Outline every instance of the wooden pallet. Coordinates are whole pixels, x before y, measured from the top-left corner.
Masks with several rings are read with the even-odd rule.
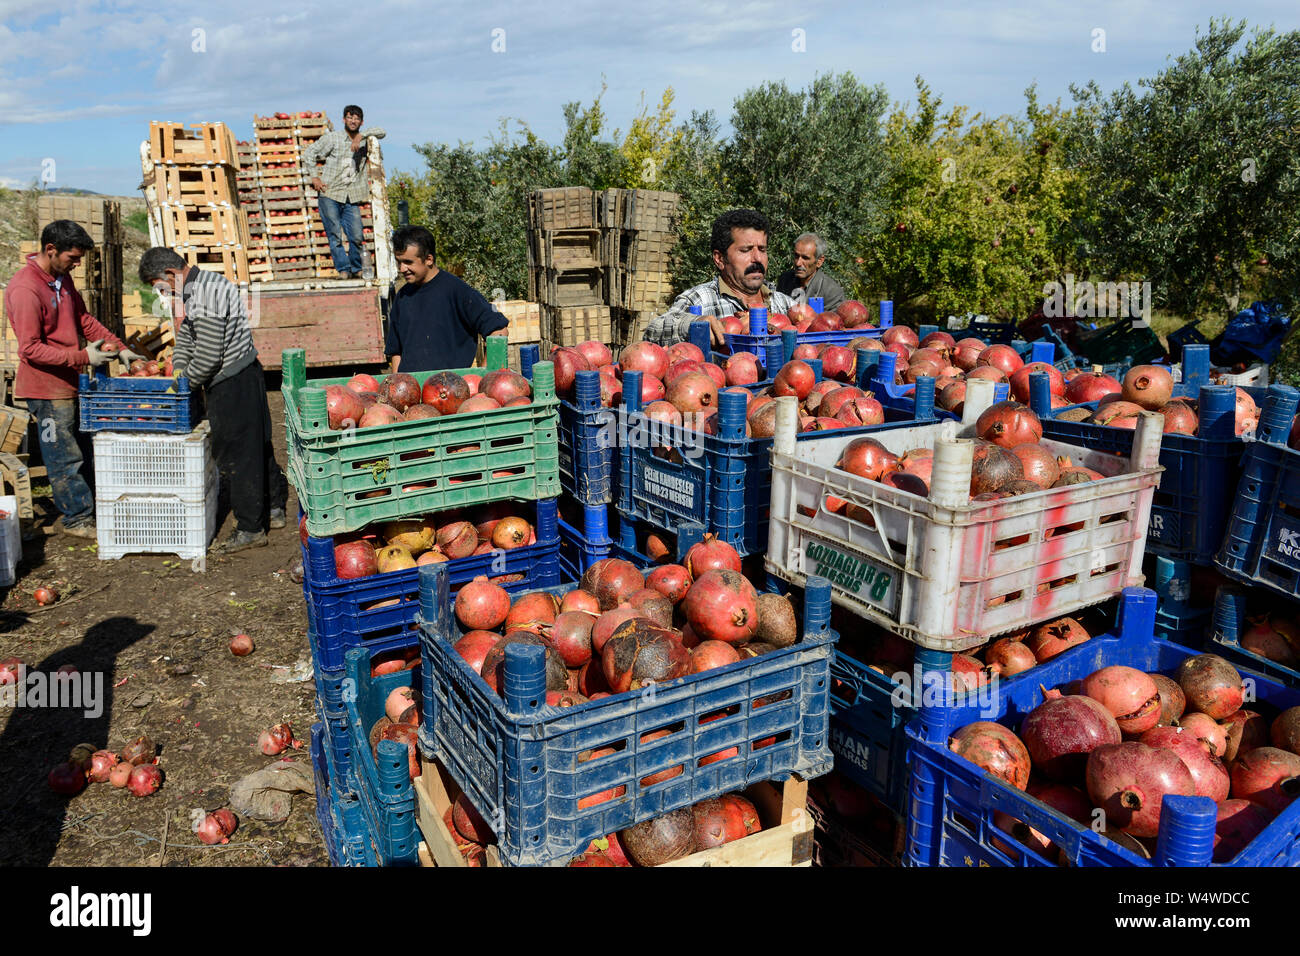
[[[677,244],[676,234],[671,233],[638,231],[625,233],[622,240],[623,251],[621,264],[626,270],[634,272],[665,272],[669,269],[672,253]]]
[[[200,164],[221,164],[238,167],[238,152],[233,134],[224,123],[200,123],[187,126],[183,123],[152,121],[150,135],[150,158],[155,163]]]
[[[249,241],[247,221],[238,206],[227,204],[198,206],[163,203],[158,208],[161,221],[164,245],[171,247],[187,245],[197,246],[246,245]]]
[[[596,198],[597,209],[596,214],[596,226],[603,230],[622,230],[625,216],[626,197],[628,190],[616,188],[603,190]]]
[[[541,309],[541,339],[548,344],[543,352],[548,353],[550,345],[573,346],[585,341],[593,340],[608,344],[613,341],[613,330],[610,307],[602,305],[567,307],[555,307],[544,304]]]
[[[231,204],[238,194],[232,167],[215,165],[197,166],[166,164],[156,164],[154,168],[158,203],[206,205]]]
[[[781,783],[760,783],[747,789],[744,794],[753,802],[765,829],[746,838],[695,853],[663,865],[667,867],[806,867],[811,865],[813,846],[811,819],[806,811],[807,783],[792,777]],[[440,762],[421,759],[421,776],[414,780],[417,823],[423,837],[422,866],[467,868],[468,864],[457,847],[465,843],[446,826],[445,817],[459,790]],[[485,848],[483,867],[502,868],[498,847],[489,845]]]

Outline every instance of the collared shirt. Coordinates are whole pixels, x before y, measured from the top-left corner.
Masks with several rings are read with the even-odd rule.
[[[823,301],[823,312],[835,311],[846,299],[843,287],[823,270],[819,269],[810,279],[806,287],[801,285],[798,277],[791,268],[780,276],[777,283],[777,288],[786,293],[796,302],[805,303],[812,297],[821,297]]]
[[[709,281],[686,290],[679,295],[667,312],[651,321],[644,335],[645,340],[664,346],[688,340],[690,324],[703,318],[722,317],[749,312],[741,296],[718,276]],[[770,314],[787,312],[794,303],[791,298],[764,283],[760,291]],[[688,311],[692,305],[700,307],[702,315],[695,315]]]
[[[355,167],[351,136],[344,129],[335,129],[327,132],[303,151],[303,161],[309,179],[317,177],[317,163],[324,160],[325,168],[319,175],[325,186],[324,195],[337,202],[355,204],[366,202],[369,198],[369,156],[362,164],[359,170]],[[360,130],[362,149],[369,149],[368,138],[383,139],[387,132],[378,126]]]
[[[75,397],[78,391],[78,375],[89,359],[80,342],[104,339],[106,345],[119,349],[124,347],[122,341],[90,315],[70,276],[54,277],[36,264],[36,256],[29,256],[25,267],[14,276],[4,291],[5,310],[18,343],[19,361],[15,375],[14,394],[16,398],[56,400]]]

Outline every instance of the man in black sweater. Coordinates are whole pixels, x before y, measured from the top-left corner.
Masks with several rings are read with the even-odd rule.
[[[229,493],[236,527],[227,540],[213,547],[213,553],[228,554],[268,544],[266,528],[284,528],[286,521],[287,483],[274,454],[265,380],[253,341],[244,302],[237,287],[223,276],[191,266],[171,248],[153,247],[141,257],[139,278],[173,301],[175,345],[172,365],[175,375],[187,377],[192,388],[204,388],[214,458]]]
[[[391,358],[391,371],[416,372],[469,367],[476,356],[479,338],[504,330],[509,322],[502,314],[494,310],[482,295],[458,277],[439,269],[434,263],[435,241],[429,230],[420,226],[408,226],[395,232],[392,243],[399,270],[406,282],[393,298],[388,323],[386,354]]]

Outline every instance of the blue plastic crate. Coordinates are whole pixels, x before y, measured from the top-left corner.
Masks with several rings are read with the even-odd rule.
[[[1204,336],[1197,327],[1199,321],[1193,321],[1170,333],[1166,337],[1170,360],[1176,363],[1181,360],[1182,349],[1186,346],[1198,344],[1209,345],[1209,341]]]
[[[1149,556],[1147,577],[1158,597],[1154,631],[1155,637],[1172,641],[1187,647],[1202,647],[1213,609],[1207,607],[1194,607],[1188,603],[1191,596],[1191,566],[1187,562],[1161,557]]]
[[[408,748],[393,741],[379,741],[377,757],[369,747],[370,727],[385,714],[386,699],[392,690],[419,684],[419,668],[372,677],[370,656],[364,648],[352,648],[347,655],[347,671],[354,693],[348,694],[345,703],[348,730],[353,754],[352,781],[359,798],[370,841],[382,866],[417,865],[420,837],[417,825],[416,796],[409,774]]]
[[[562,515],[559,520],[560,545],[559,554],[559,580],[578,580],[591,564],[610,556],[613,544],[609,531],[610,509],[608,505],[577,505],[572,524]]]
[[[93,375],[81,374],[79,380],[79,430],[85,433],[103,431],[190,433],[199,421],[199,394],[190,388],[188,379],[121,377],[111,377],[100,368]]]
[[[543,649],[519,644],[506,649],[502,697],[495,695],[452,647],[461,632],[448,610],[446,571],[429,565],[421,573],[424,714],[419,735],[423,753],[438,758],[497,834],[502,857],[509,865],[562,865],[595,838],[706,798],[796,773],[807,779],[830,770],[827,701],[830,659],[835,636],[829,627],[829,582],[813,578],[803,612],[803,639],[793,646],[708,672],[566,708],[546,706]],[[682,774],[648,787],[639,785],[644,777],[680,766]],[[580,800],[619,787],[622,792],[606,801],[579,809]],[[609,746],[617,752],[582,762],[581,753]],[[699,767],[699,761],[735,747],[738,754]],[[669,733],[650,742],[641,738],[658,729]],[[560,595],[576,586],[568,584],[549,590]]]
[[[907,790],[907,746],[905,726],[917,710],[908,703],[897,705],[894,699],[895,683],[887,676],[871,669],[838,648],[831,666],[831,744],[837,771],[880,798],[893,810],[905,810]]]
[[[329,769],[329,779],[332,791],[337,795],[355,795],[354,784],[351,778],[351,772],[353,764],[353,752],[348,732],[346,711],[341,708],[336,711],[326,708],[323,701],[318,696],[316,703],[316,711],[317,721],[324,727],[323,744],[326,752]]]
[[[766,332],[768,316],[767,308],[749,309],[750,332],[746,334],[729,334],[725,336],[727,345],[731,352],[747,351],[759,356],[765,356],[774,344],[783,347],[787,355],[792,350],[791,337],[794,345],[810,344],[847,346],[853,339],[861,337],[874,338],[882,336],[885,330],[893,325],[892,302],[886,312],[882,301],[879,326],[868,328],[861,327],[836,331],[814,332],[798,332],[790,329],[780,334],[770,334]]]
[[[1059,687],[1105,666],[1120,664],[1146,671],[1172,672],[1186,658],[1200,652],[1152,638],[1156,595],[1147,589],[1128,588],[1124,592],[1118,636],[1095,637],[1077,650],[1089,650],[1086,654],[1067,653],[1026,673],[1036,678],[998,683],[992,707],[969,700],[952,707],[925,707],[907,727],[912,769],[906,859],[911,866],[1054,866],[1058,863],[1024,846],[993,822],[995,812],[1005,813],[1045,835],[1074,866],[1210,865],[1217,809],[1207,797],[1166,797],[1156,860],[1146,860],[997,779],[948,750],[949,735],[968,723],[992,719],[1017,730],[1023,717],[1044,701],[1043,688]],[[1238,866],[1300,866],[1300,801],[1295,801],[1227,865]],[[1261,674],[1246,672],[1255,682],[1257,699],[1284,709],[1300,702],[1300,691],[1284,687]]]
[[[305,597],[311,609],[319,666],[331,670],[343,669],[345,651],[354,646],[395,647],[412,640],[418,605],[418,568],[375,574],[363,578],[343,580],[336,576],[333,539],[309,537],[303,556]],[[536,508],[528,516],[536,528],[537,541],[535,545],[463,558],[446,562],[451,578],[453,593],[476,576],[498,577],[522,573],[523,580],[501,583],[510,592],[553,585],[560,581],[559,561],[558,500],[551,498],[534,503],[518,502],[521,508]],[[382,607],[378,606],[394,600],[398,603]]]
[[[1254,440],[1246,443],[1239,482],[1223,546],[1216,559],[1217,565],[1233,579],[1262,586],[1293,601],[1300,600],[1300,452],[1286,446],[1300,398],[1300,392],[1287,386],[1271,386]]]
[[[332,866],[373,866],[377,865],[367,841],[359,802],[355,796],[340,795],[331,784],[330,771],[327,761],[324,724],[316,723],[311,730],[311,756],[314,775],[317,819]]]
[[[972,337],[982,339],[991,345],[996,344],[1008,344],[1019,337],[1019,330],[1015,322],[1002,323],[975,320],[970,322],[966,328],[961,330],[950,330],[955,338]]]
[[[1153,499],[1147,544],[1149,553],[1204,565],[1210,564],[1221,547],[1240,473],[1240,463],[1245,443],[1235,432],[1235,392],[1230,386],[1196,386],[1201,379],[1194,374],[1191,382],[1180,383],[1174,387],[1174,396],[1199,398],[1199,435],[1164,434],[1159,459],[1164,471]],[[1134,431],[1106,426],[1058,419],[1067,408],[1051,409],[1047,376],[1032,375],[1030,406],[1042,421],[1044,437],[1122,456],[1131,453]],[[1248,390],[1258,402],[1264,397],[1263,389]],[[1187,353],[1190,364],[1196,347],[1189,346]],[[1097,403],[1088,403],[1077,407],[1095,409]]]
[[[870,390],[886,409],[910,414],[914,412],[918,393],[927,394],[931,416],[935,418],[959,420],[959,416],[933,405],[934,380],[927,376],[920,377],[915,385],[900,385],[895,383],[898,357],[894,353],[884,352],[863,353],[859,351],[859,387]],[[1009,384],[999,382],[994,385],[994,401],[1003,401],[1009,397]]]
[[[672,532],[687,524],[697,525],[736,549],[742,556],[766,551],[770,504],[772,439],[745,438],[745,399],[737,393],[718,393],[718,436],[655,422],[644,417],[640,400],[640,372],[625,372],[624,404],[619,408],[619,429],[630,439],[622,442],[618,510],[623,515]],[[905,428],[930,419],[933,406],[924,400],[932,395],[932,383],[913,412],[885,408],[886,424],[847,429],[835,434],[869,434],[891,428]],[[674,458],[656,454],[659,446],[672,446]],[[810,360],[810,364],[820,382],[820,360]],[[820,432],[798,435],[799,440]]]
[[[1226,585],[1219,587],[1205,634],[1204,648],[1208,651],[1220,654],[1239,667],[1246,667],[1263,673],[1272,679],[1289,687],[1300,688],[1300,670],[1280,664],[1244,648],[1239,640],[1249,627],[1248,615],[1252,594],[1240,585]],[[1277,601],[1265,592],[1255,591],[1256,610],[1277,609]],[[1294,615],[1297,609],[1292,607],[1287,610]]]

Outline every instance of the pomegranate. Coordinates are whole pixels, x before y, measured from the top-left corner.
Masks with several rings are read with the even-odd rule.
[[[669,358],[667,350],[653,343],[641,341],[624,350],[620,356],[620,364],[623,371],[638,371],[662,380],[668,370]]]
[[[437,410],[440,415],[449,415],[456,414],[463,402],[470,397],[469,385],[459,374],[451,371],[441,371],[432,375],[425,381],[421,391],[421,401]],[[557,367],[556,378],[558,392],[559,372]]]
[[[692,546],[684,557],[683,564],[692,579],[697,580],[707,571],[712,570],[728,569],[738,573],[742,570],[740,556],[733,547],[710,534],[706,534],[703,539]]]
[[[1060,467],[1056,459],[1047,449],[1036,443],[1025,443],[1013,447],[1010,452],[1020,459],[1024,478],[1035,483],[1038,487],[1044,489],[1052,487],[1060,477]]]
[[[1020,458],[1006,448],[985,441],[981,441],[976,444],[972,457],[970,492],[971,497],[988,492],[996,491],[1013,481],[1023,478],[1023,468]]]
[[[513,602],[507,614],[503,627],[505,631],[525,630],[540,634],[544,633],[546,627],[553,625],[558,611],[558,600],[554,595],[543,592],[533,592],[519,597]]]
[[[1258,747],[1267,745],[1270,741],[1269,721],[1260,714],[1252,710],[1242,709],[1227,717],[1220,725],[1226,731],[1226,748],[1221,755],[1225,763],[1229,763],[1238,756]],[[1274,737],[1273,744],[1284,749],[1293,749],[1280,743]],[[1273,725],[1275,734],[1280,725],[1276,720]]]
[[[613,693],[638,690],[650,684],[664,682],[683,675],[689,666],[690,653],[676,638],[675,632],[660,627],[644,619],[635,618],[618,625],[600,652],[604,675]]]
[[[252,639],[248,634],[241,633],[233,636],[229,644],[229,649],[233,655],[241,657],[251,654],[254,649],[254,644]]]
[[[571,611],[558,614],[549,634],[549,638],[552,645],[560,655],[568,668],[580,667],[592,658],[592,631],[597,617],[584,611]]]
[[[545,648],[545,670],[547,690],[563,691],[567,689],[568,674],[562,658],[541,636],[529,631],[513,631],[500,638],[486,654],[480,673],[484,680],[492,690],[498,694],[502,693],[504,674],[505,648],[512,644],[525,644]]]
[[[936,398],[936,403],[938,407],[959,416],[962,414],[966,392],[966,381],[957,381],[942,387]]]
[[[336,430],[354,426],[362,417],[365,410],[359,395],[346,386],[330,385],[325,388],[327,414],[330,428]]]
[[[874,396],[860,395],[851,398],[840,407],[834,418],[850,427],[864,425],[875,425],[884,423],[884,410],[882,405]]]
[[[1238,855],[1257,836],[1269,825],[1275,815],[1259,804],[1240,799],[1228,799],[1220,803],[1217,809],[1213,862],[1226,863]]]
[[[463,626],[471,630],[493,630],[504,622],[510,609],[510,598],[505,589],[488,581],[486,575],[479,575],[463,586],[456,594],[454,608],[457,619]]]
[[[1122,732],[1133,734],[1140,734],[1155,727],[1159,721],[1161,709],[1160,697],[1154,681],[1142,671],[1122,665],[1112,665],[1093,672],[1084,678],[1081,688],[1083,694],[1099,702],[1114,716]]]
[[[1066,782],[1079,778],[1083,773],[1089,754],[1100,745],[1120,743],[1122,739],[1120,727],[1108,709],[1090,697],[1079,695],[1061,696],[1053,690],[1044,702],[1027,715],[1020,729],[1020,736],[1032,759],[1033,766],[1053,780]]]
[[[567,397],[572,395],[577,371],[589,371],[594,369],[584,354],[576,348],[562,347],[553,350],[550,357],[553,364],[556,394]]]
[[[777,407],[773,401],[761,402],[757,399],[753,404],[747,416],[747,423],[753,438],[770,438],[774,435]]]
[[[775,376],[772,388],[772,395],[780,397],[795,395],[802,402],[810,393],[816,383],[814,372],[808,364],[800,360],[792,360],[784,365]]]
[[[275,756],[287,749],[293,742],[291,727],[287,724],[281,723],[261,733],[258,739],[258,747],[262,754],[269,756]]]
[[[945,355],[951,353],[956,347],[956,341],[950,333],[943,331],[935,331],[928,334],[919,343],[920,347],[933,349]]]
[[[664,381],[670,384],[678,377],[689,372],[702,372],[703,370],[701,362],[690,359],[679,359],[671,363],[665,376]]]
[[[1007,375],[999,369],[988,366],[977,366],[966,373],[966,377],[968,381],[972,379],[984,379],[998,383],[1003,383],[1008,381]]]
[[[578,344],[576,348],[586,359],[592,369],[598,369],[612,363],[613,357],[611,349],[606,345],[598,341],[590,340]]]
[[[979,438],[1008,449],[1024,443],[1038,443],[1042,437],[1042,426],[1036,415],[1026,406],[1014,401],[1004,401],[992,405],[979,416],[976,423],[976,432]]]
[[[1243,701],[1243,688],[1241,678],[1235,668],[1221,657],[1211,654],[1201,654],[1185,659],[1180,665],[1175,675],[1186,696],[1189,708],[1202,712],[1216,720],[1221,720],[1240,708]]]
[[[481,672],[484,660],[487,654],[497,642],[501,639],[501,635],[491,631],[483,630],[471,630],[453,644],[453,648],[477,674]]]
[[[691,574],[684,566],[676,564],[668,564],[657,567],[646,576],[645,585],[657,591],[676,604],[684,598],[690,587],[691,581]]]
[[[416,716],[416,700],[414,691],[410,686],[393,688],[385,700],[385,713],[388,718],[395,723],[405,723],[418,724],[418,716]]]
[[[641,616],[654,621],[663,627],[672,627],[674,603],[654,589],[647,587],[635,592],[628,597],[626,603],[636,609]]]
[[[881,335],[881,341],[887,346],[899,343],[906,345],[910,349],[915,350],[919,345],[919,338],[915,330],[907,326],[898,325],[887,328]]]
[[[669,364],[684,360],[690,360],[700,363],[706,362],[706,357],[698,346],[688,342],[679,342],[667,347]]]
[[[451,807],[452,828],[458,836],[467,841],[486,846],[495,844],[497,840],[495,833],[465,794],[461,793],[456,798]]]
[[[1155,727],[1143,733],[1140,738],[1141,743],[1160,749],[1170,750],[1177,754],[1191,774],[1195,784],[1195,795],[1208,797],[1218,803],[1228,798],[1230,785],[1228,770],[1218,758],[1210,755],[1195,735],[1177,727]]]
[[[365,373],[357,373],[346,383],[346,387],[350,388],[355,392],[359,394],[366,392],[375,393],[379,390],[379,381],[370,375]]]
[[[449,559],[454,560],[471,556],[478,545],[478,534],[473,524],[468,521],[461,520],[451,522],[438,529],[435,540],[438,547]]]
[[[64,795],[72,796],[81,792],[86,787],[87,777],[85,771],[79,766],[69,760],[52,767],[47,776],[47,783],[54,792]]]
[[[968,372],[976,368],[980,356],[987,346],[981,340],[968,338],[957,342],[952,355],[952,361],[954,365],[963,371]]]
[[[1105,811],[1108,824],[1137,837],[1153,837],[1157,835],[1163,798],[1167,794],[1195,796],[1195,781],[1183,761],[1173,751],[1153,748],[1136,740],[1097,747],[1089,756],[1086,769],[1087,790],[1096,805]]]
[[[136,766],[153,762],[156,757],[156,747],[153,741],[146,736],[141,736],[124,748],[120,755],[123,762],[132,766]]]
[[[391,406],[400,412],[405,412],[410,406],[422,402],[421,387],[413,376],[405,373],[397,372],[387,376],[380,385],[378,392],[380,401]]]
[[[758,625],[757,594],[750,582],[734,570],[708,570],[696,578],[682,603],[682,609],[693,630],[704,640],[719,640],[731,644],[742,644],[756,636]]]
[[[976,364],[992,367],[1009,377],[1024,366],[1024,362],[1016,350],[1006,345],[993,345],[985,349],[978,357]]]
[[[1075,619],[1066,617],[1041,625],[1031,631],[1025,642],[1040,664],[1044,663],[1067,650],[1090,639],[1090,635]]]
[[[1071,467],[1062,467],[1060,476],[1053,487],[1064,487],[1089,481],[1102,480],[1104,476],[1090,468],[1069,466]]]
[[[712,640],[704,640],[690,650],[690,660],[687,673],[696,674],[704,671],[738,662],[741,658],[735,647],[722,641]]]
[[[1240,644],[1245,649],[1287,667],[1294,668],[1300,667],[1300,641],[1296,641],[1296,631],[1280,618],[1267,614],[1250,621],[1250,627],[1240,636]]]
[[[690,806],[668,812],[618,832],[619,840],[632,862],[640,866],[653,867],[690,855],[695,849],[695,816]]]
[[[1268,739],[1274,747],[1300,756],[1300,706],[1289,708],[1281,713],[1274,721],[1271,727]]]
[[[725,383],[730,386],[753,384],[759,381],[762,377],[756,356],[748,352],[738,352],[729,357],[725,365]]]
[[[1161,407],[1158,412],[1164,417],[1163,434],[1180,434],[1195,436],[1198,429],[1199,421],[1195,412],[1189,405],[1182,401],[1173,401]]]
[[[1168,677],[1155,673],[1148,674],[1156,685],[1161,701],[1161,714],[1158,726],[1174,726],[1186,708],[1186,699],[1179,684]]]
[[[119,763],[118,755],[109,750],[97,750],[91,756],[89,769],[85,771],[86,777],[92,782],[100,783],[107,782],[112,771]]]
[[[480,384],[479,393],[491,397],[504,407],[520,399],[531,399],[532,393],[531,385],[526,378],[510,369],[497,369],[486,374]]]
[[[949,749],[961,757],[981,767],[988,773],[999,778],[1014,788],[1023,790],[1028,782],[1031,762],[1030,756],[1024,744],[1013,732],[999,724],[989,721],[978,721],[958,729],[949,740]]]
[[[363,577],[378,573],[378,568],[375,550],[369,541],[362,539],[338,544],[334,549],[336,573],[338,578],[347,580]]]
[[[1066,384],[1064,394],[1070,403],[1075,404],[1098,401],[1108,395],[1119,395],[1122,391],[1120,383],[1110,376],[1102,373],[1084,372],[1075,376]]]
[[[642,404],[649,403],[665,399],[667,392],[663,381],[654,375],[642,375]]]
[[[655,401],[646,406],[643,411],[646,417],[651,420],[666,425],[681,426],[683,422],[682,413],[673,405],[667,401]]]
[[[1266,746],[1256,748],[1238,756],[1231,767],[1231,795],[1236,798],[1249,800],[1275,813],[1281,813],[1300,792],[1300,756],[1278,748]]]
[[[594,594],[599,600],[601,609],[606,611],[615,608],[634,592],[645,587],[645,579],[641,572],[628,561],[615,558],[606,558],[593,563],[583,575],[580,585],[582,589]]]
[[[1222,757],[1226,756],[1228,741],[1228,729],[1207,715],[1199,712],[1189,712],[1179,719],[1179,726],[1185,731],[1197,737],[1211,755]]]
[[[1237,435],[1256,430],[1258,424],[1259,412],[1258,407],[1250,395],[1238,386],[1235,391],[1236,396],[1235,417],[1235,431]]]
[[[847,382],[852,381],[856,365],[856,356],[854,352],[843,346],[829,345],[822,353],[823,371],[824,377]]]
[[[390,545],[376,551],[376,561],[379,573],[389,573],[415,567],[415,561],[410,551],[401,545]]]
[[[366,409],[357,423],[357,428],[367,428],[375,426],[388,425],[403,420],[403,415],[391,406],[382,403],[378,403]]]
[[[1122,383],[1121,394],[1124,401],[1131,402],[1147,410],[1156,410],[1168,403],[1172,395],[1173,383],[1169,370],[1159,366],[1141,365],[1134,367],[1127,372]]]
[[[733,794],[726,794],[721,797],[700,801],[691,808],[694,816],[695,830],[695,842],[697,850],[707,849],[737,840],[758,832],[762,829],[757,810],[752,803],[743,797]]]
[[[572,611],[584,611],[597,617],[600,613],[599,602],[594,595],[578,588],[571,591],[564,595],[560,603],[559,612],[564,613]]]
[[[798,624],[793,606],[788,598],[777,594],[764,593],[757,595],[758,628],[755,634],[755,639],[779,649],[793,645],[798,639]]]
[[[533,530],[527,521],[520,517],[511,516],[502,519],[495,525],[491,538],[491,542],[494,547],[504,550],[511,550],[529,545]]]
[[[847,299],[838,306],[835,311],[840,318],[845,328],[856,328],[870,322],[870,309],[857,300]]]
[[[1003,677],[1014,676],[1036,666],[1037,661],[1032,651],[1021,641],[1008,638],[1003,638],[994,642],[985,653],[985,661]]]
[[[1049,394],[1055,396],[1064,396],[1066,392],[1064,379],[1060,371],[1053,366],[1043,362],[1031,362],[1014,371],[1009,378],[1012,395],[1015,400],[1025,404],[1029,404],[1030,376],[1039,373],[1047,375],[1049,380]]]
[[[109,777],[109,782],[113,787],[121,789],[126,787],[132,770],[134,769],[133,765],[123,761],[116,764],[111,771]]]
[[[150,796],[162,786],[162,773],[155,764],[140,764],[131,770],[126,785],[133,795],[140,797]]]

